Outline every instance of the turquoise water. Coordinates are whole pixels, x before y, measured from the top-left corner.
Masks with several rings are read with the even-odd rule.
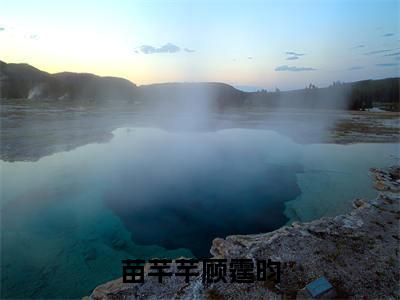
[[[195,256],[207,256],[211,238],[232,234],[264,232],[278,228],[294,220],[308,221],[323,216],[339,214],[348,211],[354,198],[375,196],[368,171],[369,167],[384,167],[397,163],[398,144],[366,144],[344,145],[324,144],[300,145],[274,131],[242,129],[230,129],[213,132],[170,132],[149,128],[124,128],[114,131],[115,136],[109,143],[87,145],[68,152],[57,153],[34,162],[1,162],[1,262],[2,298],[25,298],[30,297],[53,298],[81,297],[88,294],[96,285],[121,276],[121,259],[132,258]]]

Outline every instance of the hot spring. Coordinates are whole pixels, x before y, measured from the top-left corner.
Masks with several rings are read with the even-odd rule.
[[[2,296],[15,298],[38,297],[54,297],[61,294],[67,297],[81,297],[88,294],[96,285],[121,276],[121,259],[142,258],[208,257],[212,239],[229,235],[268,232],[295,221],[308,221],[325,216],[332,216],[349,211],[353,198],[375,196],[368,170],[372,167],[386,167],[396,163],[398,144],[359,144],[349,145],[321,144],[301,145],[273,131],[246,129],[228,129],[211,132],[168,132],[158,128],[119,128],[109,143],[88,145],[42,158],[35,162],[0,162],[2,173],[7,175],[1,179],[1,209],[2,243],[1,264]]]

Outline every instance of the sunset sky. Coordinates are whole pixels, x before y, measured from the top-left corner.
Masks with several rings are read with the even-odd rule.
[[[44,0],[40,1],[0,0],[0,59],[8,63],[24,62],[51,73],[64,71],[85,72],[126,78],[139,85],[160,82],[189,81],[218,81],[239,85],[286,89],[302,88],[311,82],[319,86],[329,85],[333,80],[350,81],[399,76],[400,50],[399,19],[400,1],[299,1],[275,1],[175,0],[110,1]]]

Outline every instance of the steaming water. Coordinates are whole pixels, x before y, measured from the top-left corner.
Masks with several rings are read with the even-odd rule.
[[[174,133],[148,128],[117,129],[111,143],[86,145],[69,152],[58,153],[35,162],[0,162],[2,173],[7,175],[2,178],[1,205],[2,244],[1,263],[2,297],[80,297],[88,294],[97,285],[121,275],[120,259],[158,257],[207,256],[211,238],[232,234],[263,232],[277,228],[293,220],[305,221],[349,211],[354,197],[371,197],[375,195],[368,172],[369,167],[384,167],[395,163],[398,145],[392,144],[320,145],[301,145],[272,131],[261,130],[233,129],[202,133]]]

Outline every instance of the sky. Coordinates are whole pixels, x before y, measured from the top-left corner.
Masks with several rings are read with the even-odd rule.
[[[107,1],[59,0],[24,1],[18,0],[0,0],[0,60],[10,63],[27,63],[47,72],[53,73],[65,71],[94,73],[98,75],[123,77],[139,85],[163,82],[183,82],[216,81],[239,86],[286,90],[303,88],[311,83],[321,87],[338,80],[347,82],[352,81],[400,76],[400,1],[372,0],[319,0],[283,0],[279,1],[257,0],[238,1],[216,0],[119,0]]]

